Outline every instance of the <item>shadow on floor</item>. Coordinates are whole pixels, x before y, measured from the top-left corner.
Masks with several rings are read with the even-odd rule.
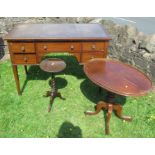
[[[55,55],[57,56],[53,55],[54,56],[50,55],[48,56],[44,56],[42,60],[46,59],[47,58],[59,58],[65,61],[66,65],[66,67],[62,72],[56,73],[60,75],[63,74],[71,75],[75,76],[80,79],[80,78],[84,78],[85,76],[84,72],[83,71],[83,66],[79,64],[79,63],[76,58],[77,57],[75,57],[71,55]],[[51,74],[46,72],[42,71],[39,66],[30,66],[28,70],[29,73],[34,75],[35,74],[40,75],[38,76],[37,77],[38,80],[42,80],[42,79],[44,80],[48,78]],[[33,78],[32,79],[33,81]]]
[[[60,55],[54,56],[48,55],[50,56],[46,56],[42,59],[51,58],[58,58],[63,59],[66,63],[66,69],[61,72],[55,74],[56,76],[56,82],[59,90],[60,86],[61,88],[66,86],[67,84],[67,82],[61,78],[57,78],[57,75],[63,75],[61,74],[71,75],[77,77],[78,79],[85,78],[85,75],[83,71],[83,66],[79,64],[77,60],[74,56],[68,55]],[[33,65],[35,66],[29,66],[28,70],[28,74],[24,83],[22,87],[21,92],[23,92],[26,86],[28,81],[31,80],[46,80],[51,77],[51,74],[46,72],[42,71],[38,65]]]
[[[68,82],[63,78],[57,77],[55,78],[56,84],[56,89],[61,89],[67,86]],[[22,94],[29,80],[27,77],[26,79],[23,85],[22,84],[21,92]],[[51,88],[50,82],[51,84],[51,78],[48,82],[48,83]]]
[[[60,128],[57,136],[59,138],[82,138],[82,132],[79,126],[75,126],[71,123],[67,121],[63,123]]]
[[[103,101],[108,102],[107,95],[107,93],[108,91],[102,88],[102,89],[100,88],[89,80],[90,79],[86,79],[81,83],[80,88],[85,97],[87,98],[96,105],[99,101]],[[117,95],[116,96],[116,97],[114,101],[115,104],[121,104],[123,106],[126,102],[126,98],[125,96]],[[107,110],[103,110],[104,119],[106,122],[106,118]],[[88,110],[89,112],[89,109],[85,109]],[[116,115],[115,111],[114,112]],[[95,109],[94,110],[95,112]]]
[[[100,86],[98,86],[92,82],[88,79],[87,78],[81,83],[80,88],[84,96],[88,98],[89,100],[95,104],[96,104],[100,101],[105,101],[106,103],[107,99],[106,97],[107,95],[107,90],[106,90],[102,88],[100,92],[99,87]],[[125,96],[117,95],[115,100],[115,104],[116,103],[123,105],[124,105],[126,101],[126,97]]]

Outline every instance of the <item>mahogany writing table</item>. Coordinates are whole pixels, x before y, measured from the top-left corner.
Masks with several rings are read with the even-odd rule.
[[[19,65],[24,65],[27,72],[27,65],[38,65],[40,62],[43,56],[49,53],[63,52],[67,52],[73,55],[77,58],[78,62],[83,63],[90,59],[97,58],[104,58],[107,56],[109,39],[111,39],[102,26],[98,24],[19,24],[6,35],[4,39],[7,40],[10,54],[11,58],[12,66],[17,88],[18,94],[21,94],[20,89],[19,79],[17,67]]]

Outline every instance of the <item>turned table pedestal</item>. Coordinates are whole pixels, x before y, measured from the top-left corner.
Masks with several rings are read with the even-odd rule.
[[[44,60],[40,63],[40,67],[43,71],[51,73],[51,82],[50,80],[51,91],[47,91],[45,95],[43,96],[46,97],[50,97],[50,101],[48,109],[48,113],[49,112],[51,111],[51,107],[56,96],[57,97],[61,97],[59,98],[64,99],[61,95],[60,91],[59,93],[56,87],[55,76],[54,72],[55,73],[59,72],[65,69],[66,65],[66,64],[63,60],[55,58],[49,58]]]
[[[109,124],[112,113],[114,109],[116,111],[116,115],[120,118],[127,121],[132,121],[131,117],[122,115],[122,105],[118,103],[115,103],[115,99],[116,95],[129,96],[140,96],[144,95],[152,89],[152,84],[149,78],[143,73],[129,65],[123,63],[115,60],[101,59],[95,59],[88,61],[84,66],[84,71],[90,80],[100,87],[105,89],[108,91],[107,96],[107,102],[101,101],[96,105],[96,111],[94,112],[90,111],[86,111],[85,114],[88,115],[94,115],[98,113],[103,109],[103,110],[107,110],[105,122],[105,133],[108,134],[110,133]]]

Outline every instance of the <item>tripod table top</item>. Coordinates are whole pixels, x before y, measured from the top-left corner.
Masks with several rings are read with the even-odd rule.
[[[61,71],[65,69],[66,65],[66,64],[62,59],[56,58],[46,58],[48,59],[43,59],[45,60],[41,61],[40,66],[40,68],[44,71],[52,73],[56,73]]]
[[[120,95],[127,96],[140,96],[144,95],[150,91],[151,89],[152,91],[152,83],[150,79],[142,72],[135,68],[130,65],[123,63],[119,61],[107,59],[97,58],[98,59],[93,59],[87,62],[84,66],[84,71],[85,73],[91,81],[103,88],[109,91]]]

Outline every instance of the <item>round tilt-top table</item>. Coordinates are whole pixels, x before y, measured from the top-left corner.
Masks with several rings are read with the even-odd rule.
[[[48,112],[52,111],[51,110],[51,107],[53,102],[55,98],[56,97],[60,97],[61,99],[65,99],[61,96],[60,91],[59,93],[56,87],[55,76],[54,72],[55,73],[57,73],[65,69],[66,68],[66,64],[62,59],[54,58],[46,58],[48,59],[44,59],[42,62],[41,60],[40,67],[43,71],[51,73],[51,81],[50,85],[52,89],[51,91],[47,91],[45,95],[43,96],[46,97],[50,97],[50,103],[48,108]]]
[[[152,88],[152,83],[148,77],[145,74],[129,65],[115,60],[105,59],[93,59],[89,61],[84,65],[84,71],[87,76],[90,80],[101,88],[103,88],[107,90],[108,91],[107,96],[107,100],[106,102],[100,101],[96,106],[96,110],[95,112],[87,111],[84,113],[87,115],[94,115],[98,113],[103,109],[107,110],[105,122],[105,133],[108,134],[110,133],[109,126],[109,124],[112,112],[114,110],[116,111],[116,115],[121,119],[128,121],[132,121],[131,117],[122,115],[122,105],[118,103],[115,103],[115,99],[116,95],[129,96],[141,96],[147,94]]]

